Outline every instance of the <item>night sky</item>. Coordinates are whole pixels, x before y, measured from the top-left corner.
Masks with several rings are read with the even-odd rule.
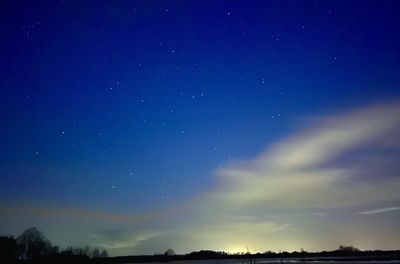
[[[64,247],[89,245],[107,249],[111,255],[132,254],[151,254],[173,248],[178,254],[203,249],[224,250],[229,252],[279,250],[331,250],[343,244],[366,249],[398,249],[400,245],[400,141],[398,134],[400,127],[400,1],[70,1],[0,1],[0,119],[0,234],[17,235],[30,226],[37,226],[53,243]]]

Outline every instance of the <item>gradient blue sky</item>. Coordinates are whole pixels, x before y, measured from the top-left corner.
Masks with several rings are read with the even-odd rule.
[[[309,250],[331,249],[340,243],[349,243],[366,248],[400,248],[398,227],[400,198],[389,186],[398,186],[399,141],[394,135],[399,127],[400,71],[400,2],[396,1],[66,1],[1,1],[0,6],[0,85],[2,94],[0,98],[0,176],[1,233],[16,235],[31,225],[36,225],[54,242],[61,245],[97,245],[109,249],[112,254],[151,253],[173,247],[179,252],[206,248],[236,251],[274,249],[299,250],[302,246]],[[311,186],[327,175],[333,176],[314,161],[316,153],[327,158],[322,165],[339,170],[351,168],[352,176],[367,174],[359,170],[359,164],[368,163],[368,172],[374,172],[359,183],[353,178],[347,184],[323,185],[322,189],[337,190],[316,204],[302,198],[317,195],[307,189],[292,199],[281,199],[281,195],[300,189],[292,172],[298,169],[297,163],[313,167],[309,174],[317,178],[299,178]],[[355,196],[346,204],[339,201],[343,189],[353,183]],[[259,230],[268,230],[275,234],[270,239]],[[270,168],[270,155],[279,167]],[[249,231],[245,239],[239,234],[241,229]],[[381,192],[370,195],[372,185]],[[269,188],[277,192],[271,201]],[[358,188],[375,176],[374,182]],[[226,209],[222,216],[216,216],[222,208]],[[226,242],[238,239],[235,245]]]

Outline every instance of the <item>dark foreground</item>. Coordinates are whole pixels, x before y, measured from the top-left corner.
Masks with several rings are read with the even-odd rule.
[[[67,256],[63,255],[43,256],[30,261],[18,260],[3,262],[2,263],[34,264],[61,263],[76,263],[99,264],[128,263],[153,263],[170,262],[174,263],[215,264],[264,263],[316,263],[320,264],[325,263],[344,263],[348,264],[359,263],[365,264],[370,263],[400,263],[400,250],[394,251],[370,251],[348,252],[333,251],[313,253],[301,252],[266,253],[250,254],[228,254],[223,252],[205,251],[194,252],[184,255],[174,255],[170,256],[166,255],[127,256],[100,258],[90,258],[86,256]]]

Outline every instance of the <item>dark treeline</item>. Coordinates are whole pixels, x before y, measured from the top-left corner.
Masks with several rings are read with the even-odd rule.
[[[177,260],[196,260],[219,259],[242,259],[251,263],[255,263],[257,259],[286,258],[308,261],[325,260],[340,260],[347,261],[352,260],[363,261],[372,260],[376,261],[391,260],[400,260],[400,250],[387,251],[375,250],[362,251],[352,246],[339,246],[338,250],[317,252],[308,252],[302,249],[300,251],[288,252],[284,251],[279,253],[270,251],[252,254],[244,252],[232,254],[221,251],[203,250],[180,255],[175,254],[174,249],[168,249],[165,253],[161,254],[133,256],[108,257],[107,250],[92,249],[88,246],[82,248],[76,247],[69,247],[62,249],[53,245],[37,228],[33,227],[24,231],[21,235],[16,238],[9,236],[0,236],[0,263],[10,264],[17,263],[35,264],[48,263],[86,263],[95,264],[149,262],[165,262]]]
[[[235,259],[243,259],[245,263],[256,263],[257,259],[289,258],[293,260],[297,259],[306,261],[329,260],[338,260],[349,261],[353,260],[362,261],[360,260],[367,261],[400,260],[400,250],[388,251],[376,250],[360,251],[351,246],[349,247],[345,247],[341,246],[339,249],[331,251],[315,252],[308,252],[304,251],[296,252],[287,252],[283,251],[278,253],[269,251],[262,253],[257,253],[253,254],[247,253],[238,253],[232,254],[221,251],[203,250],[181,255],[174,255],[160,254],[136,256],[125,256],[97,259],[96,258],[95,263],[105,264],[108,263],[124,263],[147,262],[165,262],[177,260],[202,260]]]
[[[56,258],[61,259],[65,259],[86,260],[90,258],[104,258],[108,257],[108,253],[104,248],[101,252],[97,247],[92,249],[88,246],[82,248],[78,247],[68,247],[61,249],[57,246],[53,245],[36,227],[32,227],[25,230],[22,234],[15,238],[12,236],[0,236],[0,264],[4,263],[29,262],[41,262],[45,259],[52,259]]]

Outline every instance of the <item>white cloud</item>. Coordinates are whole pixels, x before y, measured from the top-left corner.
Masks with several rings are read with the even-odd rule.
[[[393,152],[385,149],[394,146],[398,148],[398,144],[386,144],[399,141],[395,135],[396,131],[400,128],[400,105],[382,105],[365,108],[357,111],[332,117],[322,118],[308,129],[278,143],[254,160],[241,163],[218,171],[220,182],[222,187],[211,194],[217,200],[221,201],[229,208],[236,209],[253,207],[258,208],[331,208],[357,205],[395,200],[400,198],[400,178],[396,171],[392,170],[392,166],[378,166],[380,161],[390,160],[396,164],[400,159],[397,151],[397,157],[389,159]],[[372,166],[367,162],[360,168],[359,158],[366,159],[364,152],[368,151],[368,159],[376,161]],[[373,171],[379,178],[364,176],[368,171]],[[369,149],[380,150],[370,152]]]
[[[400,207],[384,207],[386,208],[382,208],[366,211],[359,212],[356,214],[363,215],[368,215],[379,214],[389,212],[396,211],[400,210]]]
[[[195,206],[197,214],[195,216],[199,221],[178,232],[199,239],[204,238],[204,245],[207,245],[206,241],[219,241],[219,244],[229,247],[227,241],[232,241],[234,237],[241,242],[258,241],[253,247],[260,249],[269,244],[262,238],[278,240],[280,237],[291,238],[293,245],[301,244],[301,238],[294,234],[304,225],[309,226],[311,221],[303,220],[296,212],[318,211],[314,214],[306,214],[310,217],[326,215],[328,210],[387,202],[400,199],[400,176],[395,168],[399,161],[399,140],[396,133],[400,127],[400,104],[374,106],[334,116],[319,118],[304,131],[277,143],[257,158],[247,161],[241,161],[216,171],[218,183],[214,189],[202,195]],[[272,217],[278,213],[284,217],[278,219]],[[283,233],[274,235],[274,231]],[[324,213],[318,212],[323,209]]]

